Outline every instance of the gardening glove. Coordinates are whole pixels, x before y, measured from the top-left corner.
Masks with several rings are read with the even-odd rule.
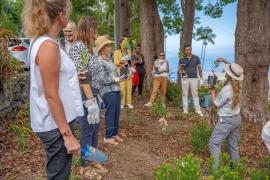
[[[87,109],[88,113],[87,116],[87,120],[89,124],[95,124],[99,123],[100,118],[99,117],[99,108],[97,102],[95,98],[87,100],[86,99],[85,105]]]
[[[118,83],[119,81],[120,83],[120,78],[119,77],[115,77],[113,78],[114,82]]]

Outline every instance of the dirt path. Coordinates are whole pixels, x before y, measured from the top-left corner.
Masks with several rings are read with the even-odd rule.
[[[146,101],[142,98],[134,102],[136,108],[133,110],[124,110],[121,112],[120,131],[120,135],[124,137],[125,141],[114,147],[103,144],[104,126],[104,119],[102,122],[102,127],[100,133],[100,141],[99,146],[101,150],[108,154],[109,158],[106,166],[109,171],[103,178],[105,180],[119,180],[124,179],[133,180],[154,179],[154,171],[162,162],[166,162],[190,152],[192,152],[205,159],[209,157],[209,153],[197,154],[192,149],[190,142],[192,129],[199,121],[206,121],[206,117],[200,118],[195,114],[183,115],[178,108],[169,107],[169,115],[167,118],[169,125],[166,131],[162,131],[162,126],[159,125],[158,118],[153,115],[149,109],[142,105]],[[27,142],[27,148],[23,153],[20,146],[21,140],[10,132],[10,121],[4,121],[0,125],[0,179],[45,179],[45,157],[42,144],[36,136],[31,137]],[[250,159],[249,166],[258,166],[259,161],[268,153],[260,137],[261,125],[250,122],[243,122],[241,130],[241,139],[240,150],[241,156],[246,156]],[[76,162],[73,163],[73,173],[72,180],[78,179],[79,158],[75,156]]]

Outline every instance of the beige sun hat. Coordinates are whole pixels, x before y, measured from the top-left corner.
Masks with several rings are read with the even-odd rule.
[[[266,145],[270,153],[270,121],[268,121],[264,126],[262,130],[262,138]]]
[[[113,44],[114,42],[110,40],[105,36],[99,36],[96,40],[95,42],[97,50],[97,54],[105,45],[109,44]]]
[[[231,63],[233,64],[225,64],[224,69],[227,74],[232,78],[239,81],[242,81],[244,76],[243,73],[243,69],[240,65],[236,63]]]

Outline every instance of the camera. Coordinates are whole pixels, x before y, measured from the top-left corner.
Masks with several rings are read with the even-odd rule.
[[[215,87],[216,84],[218,79],[217,76],[215,76],[211,75],[213,76],[209,75],[208,78],[207,83],[208,83],[210,87]]]

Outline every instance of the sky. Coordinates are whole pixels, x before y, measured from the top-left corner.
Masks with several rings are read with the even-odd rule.
[[[195,27],[197,28],[201,26],[205,27],[208,26],[211,28],[216,35],[216,38],[214,39],[215,43],[214,45],[210,44],[206,47],[206,50],[204,66],[204,71],[210,71],[211,64],[217,57],[221,57],[225,58],[231,62],[235,61],[234,60],[234,47],[236,22],[237,18],[236,16],[237,8],[237,3],[233,3],[228,5],[224,7],[222,17],[214,19],[210,17],[206,16],[201,12],[196,11],[195,17],[200,17],[201,23]],[[170,63],[170,67],[176,72],[178,65],[178,56],[177,56],[179,48],[180,43],[180,39],[179,35],[173,35],[166,38],[166,56]],[[197,55],[200,57],[202,45],[202,41],[192,40],[192,48],[193,54]],[[223,67],[219,66],[217,70],[218,71],[222,72]]]

